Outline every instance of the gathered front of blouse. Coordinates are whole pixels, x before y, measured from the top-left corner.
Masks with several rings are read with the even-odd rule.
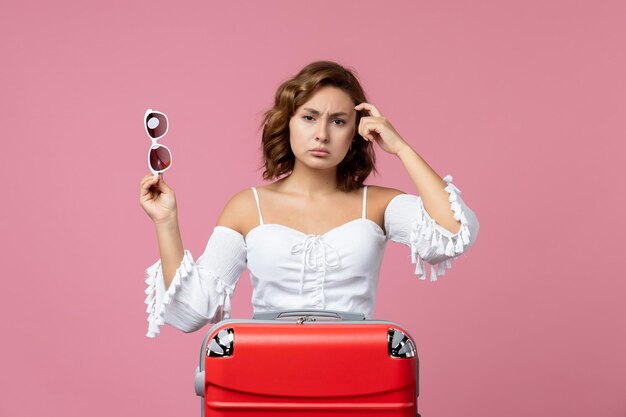
[[[146,270],[147,295],[146,300],[149,326],[147,337],[154,337],[159,334],[159,327],[165,322],[185,332],[195,331],[208,323],[214,323],[230,317],[230,300],[244,268],[248,267],[253,288],[252,303],[254,312],[294,309],[320,309],[362,313],[370,320],[374,309],[379,273],[387,239],[409,246],[411,250],[411,259],[416,266],[415,273],[422,279],[426,278],[427,269],[426,264],[430,264],[430,280],[434,281],[451,267],[451,261],[467,250],[475,241],[479,227],[477,218],[460,197],[461,192],[451,182],[452,176],[445,176],[446,188],[454,217],[462,223],[458,233],[453,233],[437,224],[427,213],[419,196],[404,194],[394,197],[387,206],[384,216],[386,235],[378,224],[366,218],[367,186],[363,190],[362,216],[332,229],[321,235],[308,234],[280,224],[264,223],[260,203],[256,189],[252,188],[258,209],[259,224],[244,237],[240,233],[223,226],[216,226],[203,254],[195,261],[187,249],[169,287],[165,290],[160,259]]]

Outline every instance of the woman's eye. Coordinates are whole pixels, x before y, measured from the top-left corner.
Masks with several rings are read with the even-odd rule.
[[[335,122],[339,122],[334,124],[340,125],[344,125],[346,123],[344,120],[340,119],[336,119],[332,121]],[[311,121],[315,118],[309,115],[306,115],[302,116],[304,120]]]

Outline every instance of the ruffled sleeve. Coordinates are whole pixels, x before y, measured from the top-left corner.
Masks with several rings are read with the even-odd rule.
[[[213,323],[230,317],[230,301],[236,285],[246,265],[246,249],[243,236],[230,228],[216,225],[203,254],[195,262],[190,251],[185,250],[183,258],[169,287],[165,289],[160,259],[146,269],[146,300],[148,319],[148,337],[155,338],[160,332],[160,326],[166,323],[185,332],[191,332],[199,329],[209,322]]]
[[[426,263],[430,264],[430,281],[436,281],[437,277],[445,275],[445,271],[451,267],[451,261],[466,251],[475,242],[479,229],[479,225],[476,215],[464,202],[461,198],[461,191],[451,183],[453,177],[449,175],[443,178],[447,185],[444,190],[449,193],[449,200],[455,219],[461,221],[461,228],[457,233],[453,233],[436,223],[425,210],[421,197],[407,194],[402,194],[395,197],[388,205],[385,212],[385,227],[388,239],[410,247],[412,263],[416,265],[415,272],[423,281],[426,277],[427,267]]]

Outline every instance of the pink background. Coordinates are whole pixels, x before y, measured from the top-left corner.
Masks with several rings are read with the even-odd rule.
[[[148,141],[141,122],[148,106],[168,113],[172,126],[164,142],[174,152],[174,166],[166,177],[177,193],[184,244],[197,257],[202,252],[222,206],[235,191],[260,183],[258,125],[279,84],[312,60],[333,59],[356,70],[370,99],[441,176],[449,173],[482,222],[477,244],[436,284],[416,280],[406,247],[388,244],[374,318],[403,322],[417,341],[421,362],[421,409],[423,416],[626,416],[626,287],[620,261],[625,245],[624,140],[626,104],[626,1],[348,1],[110,2],[2,0],[0,7],[2,160],[0,164],[2,299],[1,303],[0,416],[191,416],[199,414],[199,401],[192,388],[203,331],[187,335],[166,327],[156,341],[145,337],[144,270],[159,257],[154,228],[138,203],[139,181],[146,172]],[[378,151],[381,175],[368,182],[415,192],[398,159]],[[233,317],[251,317],[251,286],[246,272],[234,297]]]

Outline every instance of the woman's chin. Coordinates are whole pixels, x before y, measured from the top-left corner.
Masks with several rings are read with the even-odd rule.
[[[321,170],[333,170],[337,168],[339,162],[327,159],[316,158],[314,159],[308,159],[305,161],[301,161],[302,165],[310,169]]]

